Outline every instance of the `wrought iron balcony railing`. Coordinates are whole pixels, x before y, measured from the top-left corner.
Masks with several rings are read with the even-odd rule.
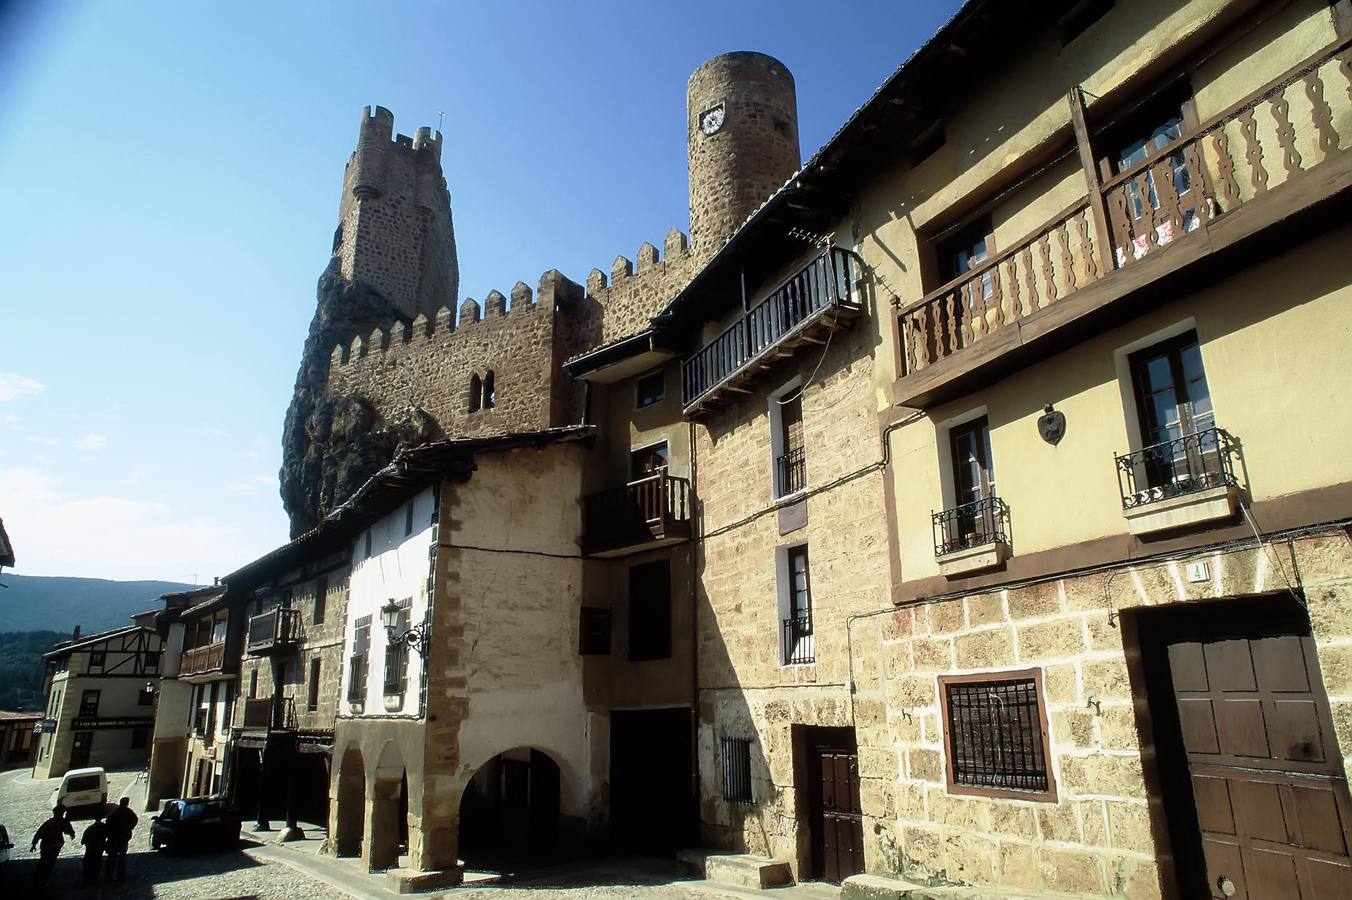
[[[833,247],[823,252],[741,316],[723,332],[684,361],[682,367],[682,402],[687,411],[699,408],[707,396],[756,373],[776,350],[790,350],[799,341],[819,342],[816,337],[817,325],[832,331],[864,309],[858,281],[861,266],[853,252]]]
[[[298,610],[278,607],[251,617],[248,629],[247,648],[248,654],[261,655],[292,647],[299,639],[299,624]]]
[[[1318,188],[1304,176],[1352,147],[1352,123],[1334,114],[1328,98],[1352,88],[1352,70],[1346,61],[1352,37],[1341,37],[1217,115],[1109,179],[1026,236],[951,281],[898,311],[904,373],[916,374],[1099,281],[1243,206],[1299,183]]]
[[[297,726],[293,698],[283,696],[281,697],[251,698],[244,701],[243,728],[247,730],[295,730]]]
[[[1213,427],[1115,457],[1124,510],[1130,510],[1154,502],[1223,486],[1235,486],[1234,457],[1238,449],[1232,437],[1222,429]]]
[[[775,458],[777,497],[784,497],[802,490],[806,487],[806,471],[805,448],[797,447]]]
[[[947,554],[993,544],[1008,544],[1009,524],[1009,512],[1007,504],[998,497],[987,497],[944,510],[932,513],[932,521],[935,555],[939,557]]]
[[[584,498],[584,549],[591,554],[611,552],[628,548],[637,549],[654,542],[688,538],[690,534],[691,497],[688,479],[669,475],[664,466],[656,474],[630,482],[625,485]]]
[[[225,641],[221,640],[205,645],[185,650],[182,656],[180,674],[186,676],[217,671],[223,669]]]
[[[811,614],[783,619],[783,657],[785,665],[806,664],[815,662],[815,641]]]

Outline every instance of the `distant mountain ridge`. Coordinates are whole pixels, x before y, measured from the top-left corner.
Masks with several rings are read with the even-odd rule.
[[[158,597],[164,593],[188,589],[193,585],[163,581],[118,581],[90,578],[42,576],[25,576],[5,573],[0,577],[0,632],[55,631],[69,634],[77,624],[85,635],[130,624],[130,615],[160,607]]]

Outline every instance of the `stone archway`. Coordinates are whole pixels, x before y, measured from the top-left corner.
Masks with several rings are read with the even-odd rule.
[[[408,788],[407,775],[399,748],[393,740],[382,748],[374,774],[369,807],[367,868],[372,871],[381,871],[398,867],[400,854],[408,851]]]
[[[340,857],[360,857],[363,851],[366,813],[366,770],[360,751],[356,745],[347,748],[341,759],[338,779],[336,825],[334,842],[335,854]]]
[[[558,841],[560,800],[560,766],[544,752],[528,747],[520,747],[498,754],[479,768],[465,789],[461,800],[459,819],[459,853],[467,865],[491,869],[551,861]]]

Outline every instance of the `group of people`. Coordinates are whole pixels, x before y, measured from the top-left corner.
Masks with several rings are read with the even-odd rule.
[[[130,809],[128,798],[123,797],[117,807],[105,817],[100,814],[85,830],[80,840],[84,847],[83,876],[85,883],[97,882],[101,867],[107,880],[120,881],[125,873],[126,857],[129,843],[139,817]],[[43,888],[49,879],[67,835],[74,840],[75,832],[63,806],[59,805],[53,809],[53,816],[44,822],[35,833],[30,850],[39,850],[40,856],[35,875],[38,887]]]

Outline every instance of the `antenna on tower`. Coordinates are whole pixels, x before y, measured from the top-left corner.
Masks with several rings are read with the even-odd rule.
[[[444,119],[445,113],[438,111],[438,125],[437,130],[439,134],[442,129],[442,123]]]

